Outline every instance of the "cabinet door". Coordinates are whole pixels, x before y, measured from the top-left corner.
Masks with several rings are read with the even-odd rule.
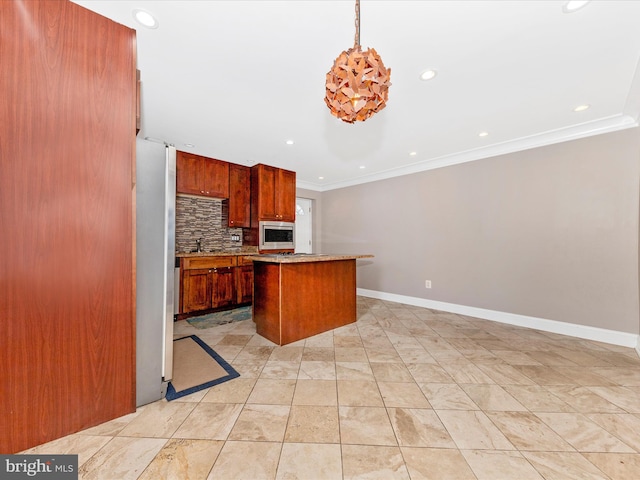
[[[295,222],[295,209],[296,187],[296,172],[280,169],[279,171],[277,189],[277,208],[278,220],[282,221],[291,222]]]
[[[229,197],[229,163],[214,159],[203,157],[204,181],[204,193],[206,196],[225,199]]]
[[[274,167],[263,165],[258,165],[257,171],[258,179],[258,190],[257,194],[258,204],[258,220],[279,220],[278,216],[276,198],[276,188],[278,169]]]
[[[243,304],[252,303],[253,289],[253,265],[247,265],[246,266],[236,267],[236,272],[237,304]]]
[[[204,195],[203,178],[203,160],[200,156],[179,151],[178,150],[176,160],[176,189],[177,193],[181,193],[197,195]]]
[[[227,267],[213,269],[211,275],[213,287],[211,301],[211,306],[214,308],[235,304],[236,300],[235,295],[235,287],[234,268]]]
[[[250,227],[250,168],[245,166],[234,164],[229,164],[229,190],[228,213],[228,226],[238,228],[246,228]]]
[[[183,281],[183,309],[185,313],[211,308],[212,289],[211,276],[211,270],[207,269],[184,270]]]

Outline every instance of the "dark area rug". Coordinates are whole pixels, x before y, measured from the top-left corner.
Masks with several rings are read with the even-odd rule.
[[[210,327],[241,321],[252,319],[252,306],[246,306],[230,310],[217,312],[195,317],[188,318],[187,322],[196,328],[201,329],[212,328]]]

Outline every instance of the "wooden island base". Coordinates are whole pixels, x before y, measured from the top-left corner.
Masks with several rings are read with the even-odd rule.
[[[355,322],[356,318],[356,259],[344,259],[329,261],[313,261],[310,257],[308,261],[287,263],[263,261],[254,261],[254,288],[253,319],[256,324],[258,334],[279,345],[284,345]]]

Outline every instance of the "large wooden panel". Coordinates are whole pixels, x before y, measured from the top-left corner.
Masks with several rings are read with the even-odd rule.
[[[132,188],[134,183],[136,99],[135,32],[70,2],[61,0],[43,1],[0,1],[0,56],[3,65],[0,83],[3,101],[0,110],[0,165],[0,326],[0,364],[4,370],[0,384],[0,453],[16,452],[135,411],[135,333]]]

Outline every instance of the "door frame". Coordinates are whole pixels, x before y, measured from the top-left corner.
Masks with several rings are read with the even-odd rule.
[[[295,251],[298,253],[313,253],[313,200],[308,198],[300,197],[296,197],[296,211],[295,234]],[[298,244],[298,239],[302,235],[310,240],[308,240],[308,245],[303,246]],[[301,208],[305,210],[305,220],[301,221],[302,215],[298,215],[298,209]]]

